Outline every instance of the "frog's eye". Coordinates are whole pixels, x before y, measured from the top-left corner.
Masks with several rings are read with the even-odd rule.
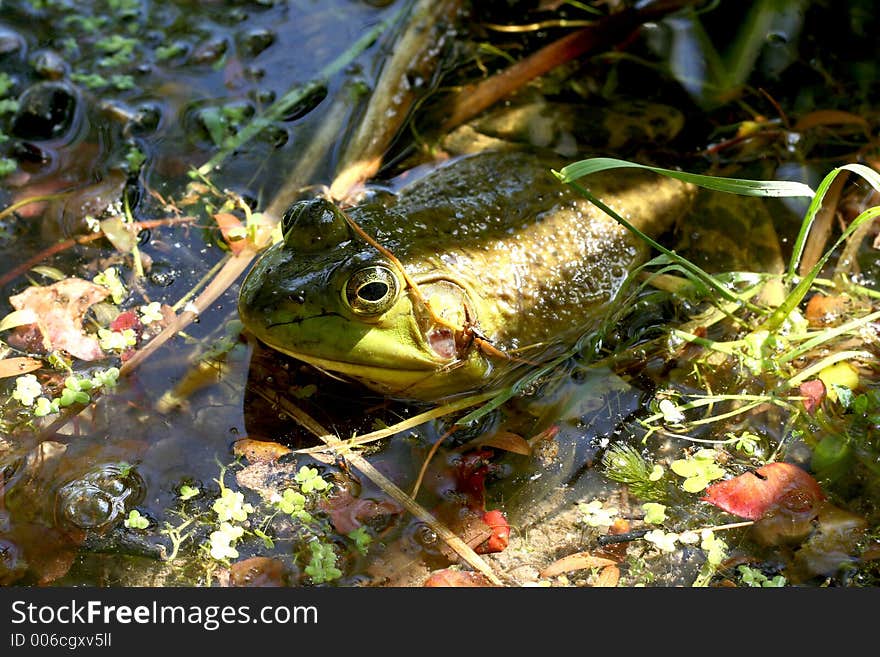
[[[349,227],[340,210],[326,199],[317,198],[297,202],[291,205],[284,213],[281,223],[282,235],[286,245],[300,252],[316,252],[328,249],[350,239]]]
[[[365,316],[373,316],[381,314],[391,308],[397,299],[400,288],[398,278],[393,271],[386,267],[377,265],[361,269],[353,273],[346,283],[344,294],[345,301],[355,314]]]

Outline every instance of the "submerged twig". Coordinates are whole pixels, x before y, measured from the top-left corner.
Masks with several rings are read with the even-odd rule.
[[[136,367],[171,337],[187,326],[202,312],[210,306],[245,270],[249,265],[256,253],[252,248],[248,247],[238,254],[230,255],[218,273],[195,300],[186,306],[182,312],[167,326],[146,345],[140,349],[127,361],[120,367],[120,374],[125,375]]]
[[[424,460],[418,474],[411,493],[411,497],[415,498],[417,495],[422,483],[424,476],[431,461],[442,443],[454,433],[455,429],[454,427],[445,432],[434,442]]]
[[[258,387],[255,392],[271,403],[277,405],[302,426],[335,451],[408,511],[431,528],[436,534],[470,566],[484,575],[495,585],[503,585],[488,563],[460,538],[389,479],[380,472],[366,459],[348,449],[341,440],[331,433],[304,411],[284,397],[274,397]],[[336,462],[330,457],[322,457],[331,463]]]
[[[517,91],[529,81],[546,73],[559,65],[572,60],[590,51],[606,48],[623,40],[644,23],[653,20],[692,4],[694,0],[660,0],[637,10],[629,10],[608,16],[592,24],[549,44],[500,72],[478,83],[467,85],[458,90],[447,107],[447,118],[440,127],[441,132],[447,132],[473,118],[493,104]]]
[[[481,403],[490,399],[496,395],[495,391],[471,396],[442,405],[382,429],[348,439],[340,441],[342,447],[349,449],[395,435],[401,432]],[[330,447],[323,445],[293,451],[299,454],[312,454],[329,451]]]
[[[5,285],[46,259],[78,244],[86,244],[104,237],[103,231],[66,239],[47,248],[0,276],[0,286]],[[137,230],[147,229],[179,223],[190,223],[195,221],[195,217],[174,217],[170,218],[134,222],[133,227]]]

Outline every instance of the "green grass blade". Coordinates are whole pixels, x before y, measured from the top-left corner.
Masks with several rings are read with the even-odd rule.
[[[867,221],[871,221],[880,216],[880,206],[875,206],[864,211],[854,220],[850,224],[831,248],[826,251],[804,278],[800,280],[796,286],[787,296],[783,302],[765,321],[758,330],[767,330],[772,332],[779,328],[788,316],[800,303],[813,284],[818,275],[833,252],[860,226]]]
[[[558,172],[553,172],[565,183],[570,183],[592,173],[619,168],[638,168],[647,170],[711,190],[748,196],[771,197],[813,197],[815,193],[809,186],[803,183],[790,181],[762,181],[711,176],[678,171],[655,167],[612,158],[592,158],[567,165]]]
[[[802,256],[806,241],[815,218],[820,209],[829,188],[841,170],[846,170],[861,176],[880,193],[880,174],[870,168],[860,164],[848,164],[834,169],[826,175],[818,187],[802,222],[800,231],[795,241],[786,277],[791,281],[795,278],[798,265]]]
[[[864,165],[854,163],[852,164],[847,164],[840,167],[841,169],[845,169],[858,175],[865,179],[876,191],[880,192],[880,173]]]
[[[667,256],[674,262],[695,276],[706,285],[727,300],[743,304],[752,311],[764,314],[764,310],[740,299],[712,276],[696,265],[660,244],[631,224],[603,202],[578,183],[570,181],[569,184],[588,200],[644,242]],[[562,181],[563,177],[561,172],[554,172]],[[628,162],[626,166],[631,166]]]
[[[840,168],[836,168],[827,174],[820,184],[806,212],[802,221],[800,230],[794,244],[791,257],[788,268],[787,277],[789,281],[795,279],[797,268],[801,259],[808,235],[813,224],[816,216],[821,208],[828,190],[836,177],[840,172]]]

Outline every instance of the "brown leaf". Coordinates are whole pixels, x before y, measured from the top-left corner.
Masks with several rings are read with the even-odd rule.
[[[814,294],[807,303],[805,314],[806,318],[812,326],[824,326],[835,323],[840,318],[846,316],[849,306],[849,302],[848,298],[841,296],[827,296],[823,294]]]
[[[596,556],[588,552],[580,552],[563,557],[546,567],[540,574],[540,578],[550,578],[564,573],[591,568],[600,568],[614,565],[617,563],[610,559]]]
[[[256,556],[233,563],[230,567],[229,587],[279,587],[288,586],[290,572],[287,566],[278,559]]]
[[[0,585],[8,585],[28,574],[41,585],[48,584],[65,575],[73,563],[77,552],[76,546],[80,537],[70,536],[56,529],[37,523],[18,523],[8,534],[0,535],[0,547],[4,548],[0,556]]]
[[[863,117],[849,112],[838,110],[817,110],[804,115],[798,120],[793,127],[794,132],[802,132],[817,126],[840,125],[856,125],[863,129],[866,134],[868,134],[870,127],[867,120]]]
[[[292,480],[296,473],[297,464],[293,461],[269,461],[267,462],[258,462],[250,464],[235,473],[235,479],[238,486],[257,492],[264,499],[271,499],[281,492],[279,485],[283,486],[283,482]]]
[[[347,534],[368,522],[371,526],[383,525],[403,512],[403,508],[391,499],[379,502],[369,498],[354,497],[348,489],[343,487],[337,487],[333,495],[321,500],[319,504],[320,508],[328,514],[335,530],[340,534]]]
[[[492,587],[493,585],[485,576],[480,573],[469,571],[462,571],[450,569],[445,569],[433,572],[422,586],[427,587]]]
[[[868,526],[865,518],[834,506],[827,502],[820,508],[816,522],[816,528],[796,553],[794,558],[797,570],[801,577],[811,577],[817,575],[832,576],[844,565],[856,561],[854,556]]]
[[[4,378],[21,375],[41,368],[43,364],[41,360],[25,357],[13,357],[0,360],[0,378]]]
[[[516,434],[508,431],[500,431],[485,438],[481,438],[476,442],[481,446],[487,446],[527,456],[531,454],[531,447],[528,441]]]
[[[618,585],[620,574],[619,568],[615,565],[610,565],[603,568],[593,586],[596,587],[607,587],[612,588]]]
[[[106,288],[79,278],[71,278],[46,286],[33,286],[10,298],[10,302],[16,310],[30,309],[38,317],[38,323],[16,329],[9,337],[9,343],[16,347],[42,353],[54,350],[64,350],[73,357],[88,361],[102,358],[104,354],[96,338],[83,332],[82,324],[83,318],[90,307],[106,298],[110,294]]]
[[[242,234],[244,230],[244,225],[239,217],[230,213],[221,212],[213,214],[213,217],[219,227],[224,240],[233,254],[238,254],[246,247],[246,240]]]
[[[101,229],[104,235],[119,252],[124,253],[130,253],[137,243],[137,238],[132,224],[124,222],[120,216],[114,216],[100,222]]]
[[[243,438],[236,441],[233,446],[233,451],[235,456],[243,456],[249,463],[266,463],[278,460],[282,456],[291,452],[291,449],[279,443],[268,441],[263,441],[247,438]]]
[[[617,542],[604,545],[596,556],[600,556],[607,557],[614,560],[619,563],[624,560],[628,547],[627,542]],[[631,531],[631,523],[626,518],[615,518],[608,530],[608,535],[616,535],[625,534]]]

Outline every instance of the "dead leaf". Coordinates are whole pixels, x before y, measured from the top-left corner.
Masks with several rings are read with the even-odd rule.
[[[740,517],[755,520],[780,512],[807,514],[817,512],[819,503],[826,498],[818,483],[807,472],[795,465],[787,463],[776,462],[767,464],[753,471],[709,486],[702,500]]]
[[[264,441],[247,438],[243,438],[236,441],[233,446],[233,452],[235,456],[243,456],[249,463],[265,463],[276,461],[281,457],[291,452],[291,449],[277,442]]]
[[[804,115],[798,120],[793,127],[793,131],[798,132],[803,132],[811,128],[819,126],[838,125],[854,125],[859,126],[866,135],[869,135],[870,127],[867,120],[863,117],[849,112],[838,110],[817,110]]]
[[[476,551],[492,537],[493,531],[483,519],[484,512],[462,505],[460,501],[449,500],[442,503],[431,510],[434,517],[447,527],[465,543]],[[446,543],[437,543],[436,547],[451,561],[455,561],[457,557],[455,550]]]
[[[819,575],[833,577],[842,566],[856,561],[855,553],[868,525],[863,517],[826,503],[819,510],[815,530],[796,553],[794,560],[799,579]]]
[[[288,567],[278,559],[256,556],[233,563],[229,569],[229,580],[228,585],[234,587],[282,587],[289,586],[290,571]]]
[[[849,298],[841,296],[828,296],[821,294],[814,294],[808,302],[805,311],[805,315],[811,326],[826,326],[834,323],[841,318],[846,316],[849,306]]]
[[[511,432],[502,430],[487,437],[480,438],[475,441],[477,445],[496,448],[502,450],[527,456],[531,454],[531,447],[528,441],[516,434]]]
[[[347,534],[367,523],[374,528],[378,525],[387,525],[395,518],[403,513],[403,508],[392,500],[384,500],[380,502],[373,499],[356,497],[346,488],[340,487],[335,490],[334,494],[320,501],[319,507],[328,514],[335,531],[341,534]]]
[[[597,556],[602,556],[610,558],[619,563],[625,559],[628,547],[627,542],[622,541],[604,545]],[[631,524],[629,520],[625,518],[615,518],[608,530],[608,535],[616,535],[625,534],[631,531]]]
[[[45,353],[52,350],[62,350],[79,359],[89,361],[105,357],[97,339],[83,331],[82,324],[84,316],[90,307],[106,298],[110,293],[106,288],[79,278],[70,278],[47,286],[33,286],[10,298],[10,302],[16,310],[31,310],[39,321],[26,327],[19,327],[9,337],[9,343],[19,348],[40,353]]]
[[[800,394],[807,398],[803,401],[806,412],[812,415],[815,409],[820,406],[826,395],[826,388],[824,382],[820,379],[813,379],[804,382],[799,387]]]
[[[77,544],[82,540],[81,536],[68,535],[56,529],[37,523],[23,523],[19,522],[6,534],[0,535],[0,547],[6,548],[0,554],[0,585],[8,585],[27,575],[35,579],[38,584],[43,585],[49,584],[66,574],[73,563],[77,553]]]
[[[245,248],[247,241],[245,238],[245,227],[240,218],[233,214],[222,212],[218,212],[213,215],[213,217],[219,227],[224,240],[233,254],[238,254]]]
[[[21,326],[33,324],[37,321],[37,316],[32,310],[26,309],[13,311],[5,316],[0,321],[0,331],[4,331]]]
[[[0,360],[0,378],[4,378],[16,376],[40,369],[43,365],[42,361],[36,359],[24,357],[13,357]]]
[[[265,500],[272,500],[286,487],[291,487],[296,473],[297,463],[285,461],[281,462],[272,461],[270,462],[257,462],[249,465],[236,472],[235,479],[239,487],[255,491]]]
[[[619,568],[615,565],[610,565],[603,568],[593,586],[596,587],[605,587],[612,588],[618,585],[620,574]]]
[[[495,586],[485,576],[480,573],[469,571],[463,571],[451,569],[445,569],[433,572],[424,583],[423,587],[490,587]]]
[[[120,216],[113,216],[100,222],[101,231],[111,244],[121,253],[130,253],[137,243],[137,238],[132,224],[124,222]]]
[[[593,555],[589,552],[580,552],[563,557],[546,567],[540,574],[540,578],[551,578],[569,572],[591,568],[601,568],[616,565],[616,562],[610,559]]]

